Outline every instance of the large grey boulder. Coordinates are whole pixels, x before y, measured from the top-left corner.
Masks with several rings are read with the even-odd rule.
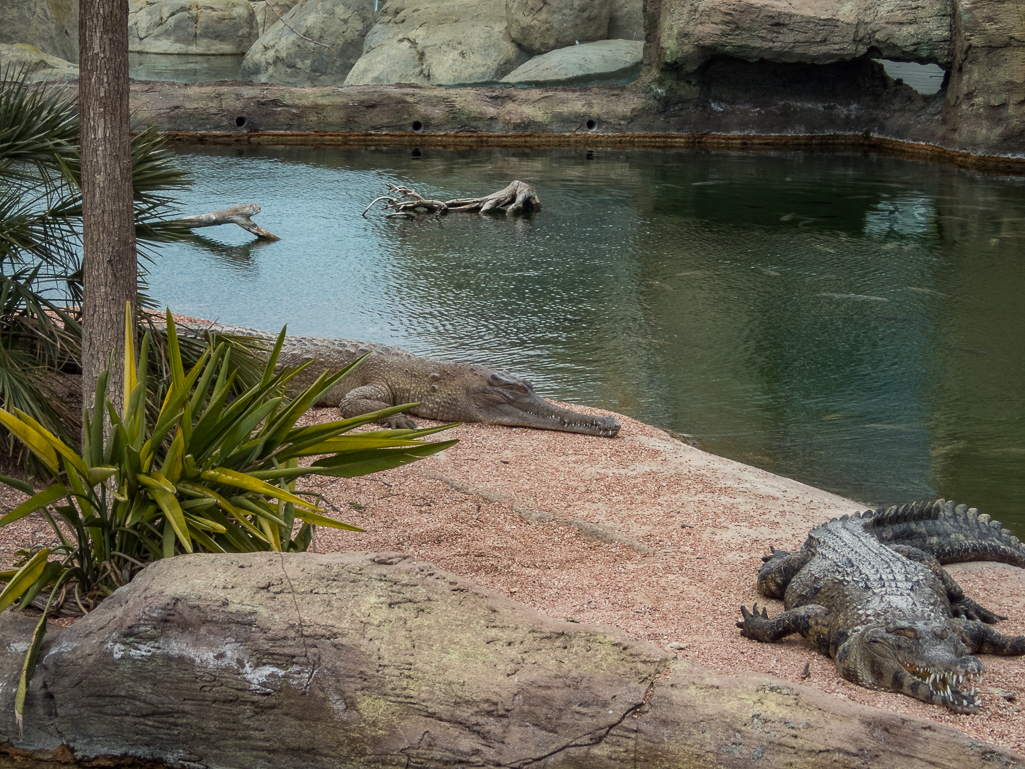
[[[611,0],[610,5],[609,27],[607,35],[608,39],[619,39],[643,41],[645,32],[644,21],[644,0]]]
[[[9,44],[23,43],[33,46],[43,52],[73,62],[78,61],[78,0],[0,0],[0,43]]]
[[[954,4],[953,64],[951,68],[944,114],[949,130],[947,139],[960,142],[975,151],[1003,143],[1022,145],[1025,141],[1025,44],[1022,39],[1023,8],[1019,0],[958,0]]]
[[[283,18],[272,25],[247,52],[242,65],[242,79],[297,86],[342,84],[355,63],[362,55],[364,39],[373,22],[373,0],[300,0]]]
[[[585,43],[605,39],[608,35],[611,6],[610,0],[506,0],[506,14],[512,39],[529,52],[536,55],[579,43]]]
[[[950,65],[951,6],[948,0],[852,0],[840,3],[833,0],[803,0],[799,4],[780,0],[720,0],[716,2],[681,2],[662,0],[648,5],[657,33],[656,66],[670,66],[690,73],[714,56],[728,56],[751,62],[825,64],[853,60],[871,53],[887,59]]]
[[[25,74],[30,81],[57,80],[62,79],[77,79],[79,75],[79,70],[77,66],[61,58],[44,53],[31,45],[23,44],[0,44],[0,73],[7,72],[11,68]]]
[[[823,693],[761,675],[724,676],[671,659],[654,645],[629,639],[617,631],[549,619],[524,606],[429,565],[395,554],[344,553],[329,555],[255,553],[243,555],[177,557],[156,563],[70,628],[49,632],[26,702],[24,739],[19,739],[12,706],[32,618],[8,611],[0,622],[0,739],[37,760],[72,754],[79,761],[105,756],[149,759],[170,765],[249,769],[412,767],[425,768],[544,766],[552,768],[687,767],[892,766],[912,769],[1014,764],[1020,758],[936,724],[841,702]]]
[[[513,42],[508,32],[504,4],[498,0],[402,0],[393,0],[382,5],[378,21],[367,34],[362,55],[345,80],[345,85],[405,83],[444,85],[480,83],[497,81],[528,59],[529,55]]]
[[[129,0],[129,50],[134,52],[172,54],[242,54],[257,40],[257,24],[253,8],[247,0]]]
[[[544,54],[533,58],[502,79],[504,83],[526,84],[539,86],[584,85],[604,83],[626,83],[636,79],[640,71],[643,53],[643,42],[628,40],[604,40],[591,43],[571,46]]]
[[[296,4],[299,0],[250,0],[256,18],[258,35],[262,36],[265,32],[287,14]]]

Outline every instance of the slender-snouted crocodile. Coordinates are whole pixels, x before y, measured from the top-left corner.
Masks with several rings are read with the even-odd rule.
[[[975,691],[984,669],[974,654],[1025,655],[1025,636],[1004,636],[988,625],[1004,618],[970,600],[940,563],[993,559],[1025,568],[1025,546],[988,516],[966,506],[940,500],[873,510],[836,519],[812,529],[802,548],[794,553],[773,549],[758,574],[758,592],[767,597],[784,599],[785,611],[769,619],[764,609],[740,607],[743,619],[737,623],[745,637],[769,643],[797,632],[821,652],[833,656],[839,676],[865,687],[898,692],[963,713],[976,712],[980,704]]]
[[[286,336],[278,361],[279,367],[293,368],[312,361],[293,381],[294,388],[305,388],[325,371],[338,371],[363,356],[367,356],[357,367],[326,392],[316,406],[337,406],[344,419],[407,403],[418,403],[408,412],[424,418],[443,421],[474,422],[552,430],[606,437],[616,437],[621,425],[613,418],[581,414],[555,405],[537,395],[530,381],[506,372],[478,365],[437,361],[382,344],[344,339]],[[272,346],[276,336],[250,328],[217,324],[176,323],[181,334],[200,335],[206,332],[262,339]],[[416,423],[403,413],[384,420],[385,426],[415,430]]]

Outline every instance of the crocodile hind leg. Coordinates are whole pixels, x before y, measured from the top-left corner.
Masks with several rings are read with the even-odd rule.
[[[985,608],[964,594],[963,590],[948,572],[941,565],[937,558],[930,553],[911,546],[903,545],[889,545],[892,549],[910,560],[920,563],[930,570],[942,583],[947,594],[953,616],[993,624],[1007,618]]]
[[[1006,636],[983,622],[963,619],[959,621],[963,626],[967,640],[967,645],[972,653],[980,653],[1007,656],[1016,656],[1025,655],[1025,636]]]
[[[756,603],[750,612],[745,606],[740,607],[743,619],[736,623],[741,630],[744,637],[763,642],[774,642],[797,632],[821,652],[828,655],[830,649],[828,619],[829,611],[824,607],[813,603],[784,611],[770,619],[765,608],[759,611]]]
[[[382,385],[369,384],[355,388],[344,395],[339,402],[337,407],[342,417],[348,419],[395,406],[394,398],[389,390]],[[416,429],[417,425],[415,421],[405,414],[400,413],[377,421],[387,427],[397,429]]]

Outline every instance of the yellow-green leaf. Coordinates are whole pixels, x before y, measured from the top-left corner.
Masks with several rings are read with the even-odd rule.
[[[84,475],[87,471],[86,466],[81,456],[69,447],[52,433],[40,424],[32,417],[16,408],[15,413],[16,417],[30,427],[39,435],[49,443],[51,447],[59,453],[64,459],[66,464],[69,464]]]
[[[310,524],[346,530],[357,531],[365,531],[356,526],[337,521],[322,515],[308,511],[302,510],[298,510],[294,513],[296,517]]]
[[[16,417],[5,410],[0,409],[0,422],[38,457],[52,474],[56,475],[59,471],[56,452],[50,443],[37,431]]]
[[[140,472],[136,474],[136,479],[143,485],[152,490],[155,489],[163,491],[173,495],[177,493],[176,487],[158,471],[153,471],[149,473]]]
[[[17,572],[0,594],[0,611],[4,610],[16,600],[27,590],[32,586],[43,572],[50,552],[49,548],[43,548],[33,555]]]
[[[226,533],[225,527],[215,522],[197,515],[186,512],[185,515],[186,520],[192,528],[208,531],[220,534]]]
[[[186,520],[177,499],[173,494],[158,488],[151,488],[150,493],[170,523],[176,535],[186,552],[193,553],[193,548]]]
[[[166,454],[161,471],[170,483],[177,483],[181,476],[182,472],[182,454],[184,446],[184,437],[181,429],[179,425],[175,436]]]
[[[104,482],[117,472],[117,468],[109,465],[100,465],[88,469],[86,476],[88,483],[92,487]]]
[[[291,503],[305,510],[322,513],[322,510],[291,493],[247,474],[221,467],[217,467],[201,472],[201,478],[211,482],[221,483]]]
[[[29,499],[19,505],[0,519],[0,527],[14,522],[67,495],[67,488],[60,484],[55,484],[34,495]]]
[[[137,382],[137,377],[134,357],[135,335],[136,326],[133,316],[131,302],[126,300],[124,351],[124,373],[123,408],[127,409],[133,391]]]
[[[69,572],[65,572],[57,581],[54,586],[34,630],[24,662],[15,697],[15,716],[19,729],[19,738],[24,740],[23,727],[25,702],[29,683],[33,675],[46,630],[47,622],[50,606],[62,583],[68,578]]]
[[[280,531],[277,525],[265,518],[260,517],[259,523],[265,534],[266,538],[274,552],[281,552]]]
[[[264,538],[263,532],[258,529],[246,518],[245,514],[241,511],[226,498],[214,491],[200,485],[183,482],[179,484],[179,488],[184,492],[207,497],[215,500],[220,508],[229,514],[251,535],[260,539]]]

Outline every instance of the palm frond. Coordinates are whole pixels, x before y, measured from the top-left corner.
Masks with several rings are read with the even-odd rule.
[[[33,173],[47,175],[55,172],[62,173],[66,162],[77,155],[80,129],[78,110],[74,99],[51,89],[29,84],[26,71],[7,67],[0,74],[0,173],[11,178]]]
[[[0,75],[0,406],[21,409],[54,433],[68,436],[69,443],[77,441],[77,428],[67,429],[61,425],[75,425],[81,398],[50,392],[50,383],[67,384],[57,373],[80,368],[80,324],[66,308],[81,307],[83,293],[80,249],[82,211],[79,109],[76,100],[49,87],[29,83],[25,72],[6,69]],[[149,129],[132,138],[134,210],[140,254],[145,261],[157,244],[187,236],[189,230],[166,220],[179,218],[173,210],[173,191],[191,183],[189,176],[175,165],[173,152],[159,133]],[[145,294],[145,266],[140,265],[140,300],[144,307],[152,304]]]

